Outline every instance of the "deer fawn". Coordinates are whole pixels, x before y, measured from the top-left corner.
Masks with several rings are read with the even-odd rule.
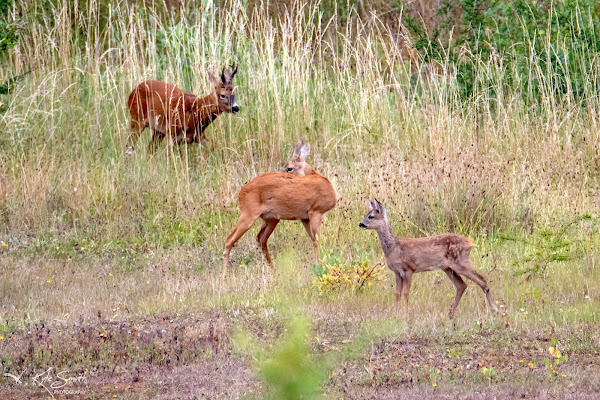
[[[232,81],[237,71],[237,67],[234,62],[231,67],[231,72],[224,67],[218,80],[210,71],[208,75],[214,86],[214,92],[204,97],[200,98],[192,94],[187,93],[171,84],[158,81],[146,81],[137,86],[130,94],[128,100],[128,106],[131,116],[131,128],[135,138],[139,137],[147,126],[153,131],[151,143],[155,146],[159,140],[166,136],[172,137],[175,142],[197,143],[201,141],[205,145],[212,146],[203,133],[206,128],[223,112],[236,114],[240,110],[235,100],[234,88]]]
[[[280,171],[290,173],[296,176],[304,176],[309,175],[316,174],[316,171],[305,161],[307,157],[310,153],[310,144],[299,141],[295,147],[294,151],[290,159],[284,166]]]
[[[227,237],[223,254],[223,277],[226,276],[230,251],[242,235],[250,229],[256,219],[262,218],[262,226],[256,238],[270,267],[274,267],[267,246],[267,241],[280,220],[301,220],[309,236],[313,242],[316,260],[318,260],[318,236],[324,215],[336,205],[336,194],[332,184],[328,179],[315,172],[313,168],[304,161],[310,152],[310,144],[299,142],[294,151],[292,158],[283,169],[290,172],[275,172],[262,174],[250,181],[239,192],[239,203],[241,214],[235,227],[231,234]]]
[[[490,308],[496,313],[497,308],[493,302],[489,290],[486,279],[472,268],[470,260],[470,251],[474,245],[472,240],[461,235],[450,233],[421,238],[400,238],[395,235],[388,220],[384,206],[376,199],[374,203],[365,198],[369,210],[358,227],[364,229],[374,229],[377,233],[384,252],[387,266],[394,272],[396,280],[396,306],[404,295],[405,307],[407,309],[412,276],[413,273],[442,269],[455,286],[456,294],[453,302],[450,307],[449,316],[453,319],[454,313],[467,286],[461,276],[467,277],[481,287],[485,294]]]

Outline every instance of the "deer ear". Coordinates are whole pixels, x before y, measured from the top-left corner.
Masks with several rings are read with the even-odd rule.
[[[303,143],[300,139],[296,145],[293,152],[292,157],[293,158],[300,157],[302,148],[303,148]]]
[[[377,207],[381,213],[385,215],[386,214],[386,210],[382,203],[377,199],[375,199]]]
[[[367,206],[367,207],[369,210],[370,211],[374,209],[373,203],[367,198],[364,198],[365,203]]]
[[[300,150],[300,159],[304,162],[310,153],[310,143],[306,142],[307,143],[304,143]]]
[[[209,71],[208,74],[209,79],[215,86],[219,84],[219,82],[215,76]]]

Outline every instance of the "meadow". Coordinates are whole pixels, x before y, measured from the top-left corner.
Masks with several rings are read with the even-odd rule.
[[[205,398],[458,399],[529,398],[594,399],[600,391],[600,232],[600,112],[598,53],[572,45],[586,10],[579,10],[568,33],[523,27],[523,40],[500,51],[491,43],[476,49],[468,43],[433,54],[421,50],[399,16],[395,24],[362,15],[352,7],[329,16],[319,3],[294,3],[275,18],[265,9],[238,0],[196,3],[194,10],[182,14],[132,2],[17,2],[7,20],[22,24],[18,43],[4,56],[0,68],[0,82],[19,77],[0,98],[0,361],[4,376],[0,377],[0,398],[180,399]],[[300,222],[281,222],[268,243],[276,267],[270,271],[255,241],[258,223],[232,249],[228,279],[220,279],[223,244],[238,218],[237,195],[243,185],[259,174],[281,169],[298,140],[309,140],[313,150],[307,161],[334,184],[339,204],[325,217],[320,238],[322,265],[313,265],[312,244]],[[474,238],[472,257],[474,268],[486,276],[501,312],[489,314],[480,290],[471,282],[452,321],[446,315],[455,290],[444,274],[433,272],[414,275],[408,315],[394,309],[394,277],[387,267],[375,233],[357,228],[365,212],[364,196],[382,201],[398,236],[423,236],[452,231]],[[215,147],[162,145],[154,152],[147,151],[150,135],[147,130],[130,152],[127,95],[144,79],[163,79],[200,96],[212,90],[208,75],[235,61],[240,67],[235,79],[239,114],[223,114],[204,131]],[[351,277],[346,285],[332,274],[327,282],[319,279],[332,270]],[[461,72],[468,66],[468,86]]]

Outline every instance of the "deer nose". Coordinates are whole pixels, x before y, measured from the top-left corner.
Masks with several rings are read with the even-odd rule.
[[[365,224],[361,222],[360,224],[359,222],[359,227],[362,229],[366,229],[367,227]]]
[[[234,105],[232,108],[232,113],[237,114],[239,111],[239,107],[238,105]]]

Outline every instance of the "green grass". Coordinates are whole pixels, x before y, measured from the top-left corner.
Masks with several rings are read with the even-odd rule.
[[[545,98],[545,70],[531,66],[531,82],[540,82],[541,95],[533,106],[523,102],[522,81],[492,100],[483,92],[462,101],[453,75],[428,72],[428,65],[416,57],[417,73],[384,28],[348,18],[355,25],[320,27],[314,8],[295,8],[279,21],[247,14],[241,2],[234,1],[213,17],[211,3],[201,18],[180,22],[144,16],[155,12],[120,3],[112,9],[112,23],[99,33],[91,17],[61,8],[38,14],[0,68],[0,80],[23,73],[32,65],[39,65],[0,100],[8,106],[0,120],[0,298],[0,350],[5,367],[31,362],[35,365],[87,369],[106,363],[118,369],[101,371],[93,389],[103,396],[107,379],[123,376],[124,361],[113,357],[123,346],[139,368],[148,368],[154,340],[172,355],[182,351],[174,339],[124,337],[113,343],[95,335],[79,337],[99,348],[95,356],[77,354],[79,343],[62,340],[64,333],[86,326],[95,331],[120,323],[145,325],[149,330],[160,321],[180,318],[183,325],[218,320],[218,343],[207,357],[204,341],[192,343],[193,352],[173,364],[186,368],[213,362],[234,363],[247,384],[234,393],[260,397],[267,392],[245,368],[257,368],[248,351],[229,359],[231,333],[238,328],[262,344],[265,358],[281,356],[286,341],[301,341],[282,333],[298,314],[312,321],[312,328],[298,329],[305,336],[308,356],[327,353],[329,380],[319,390],[329,397],[366,397],[386,388],[406,388],[411,376],[416,386],[406,396],[435,396],[433,384],[446,387],[448,396],[473,389],[514,384],[515,391],[531,382],[552,393],[564,393],[572,383],[591,394],[599,384],[583,367],[588,353],[597,364],[600,239],[598,232],[599,152],[598,97],[590,94],[584,104],[566,96]],[[488,316],[481,291],[470,285],[452,322],[446,318],[454,288],[443,274],[429,273],[415,275],[408,315],[396,314],[392,273],[369,290],[318,295],[311,287],[312,244],[299,222],[281,222],[269,243],[276,270],[270,271],[254,241],[256,226],[232,250],[230,277],[219,280],[224,241],[238,219],[237,194],[244,183],[261,173],[280,169],[299,138],[312,142],[311,164],[333,183],[340,201],[324,220],[320,241],[323,254],[340,254],[348,262],[374,249],[371,264],[384,262],[375,233],[357,229],[364,212],[363,197],[376,197],[386,205],[393,226],[398,235],[417,236],[453,231],[473,237],[477,245],[472,254],[474,267],[488,278],[493,296],[502,306],[500,315]],[[131,156],[126,154],[129,120],[125,101],[132,88],[146,78],[165,79],[199,95],[209,92],[207,74],[234,60],[241,66],[236,77],[240,114],[220,116],[206,131],[216,150],[196,146],[161,146],[155,154],[146,153],[147,131]],[[520,361],[507,357],[467,367],[471,341],[481,348],[502,349],[508,342],[535,362],[536,368],[518,369]],[[564,366],[569,382],[547,374],[542,363],[553,336],[570,356]],[[54,354],[34,345],[27,354],[28,331],[42,324],[52,330],[45,342],[61,348]],[[501,89],[506,83],[495,65],[474,59],[475,72]],[[427,362],[411,354],[406,346],[413,342],[427,348]],[[439,367],[447,360],[460,360],[454,371]],[[210,326],[202,325],[201,337],[209,337]],[[593,71],[586,85],[593,86],[598,77]],[[26,14],[33,6],[17,3]],[[160,356],[156,368],[167,368]],[[383,347],[380,359],[372,351]]]

